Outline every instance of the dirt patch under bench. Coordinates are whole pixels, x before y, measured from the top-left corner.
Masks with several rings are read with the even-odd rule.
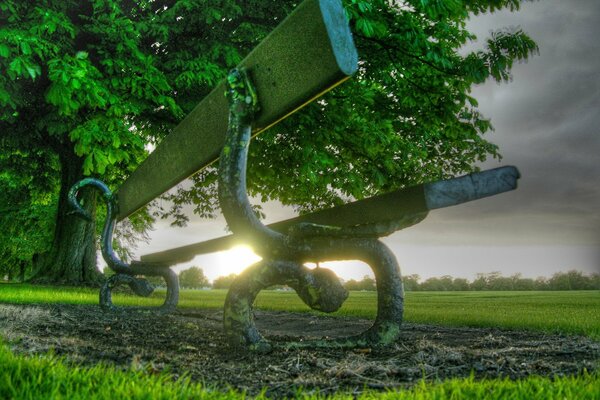
[[[222,312],[211,310],[183,310],[171,315],[157,315],[154,311],[140,310],[114,314],[101,312],[98,306],[48,305],[27,306],[0,304],[0,335],[16,354],[44,354],[50,350],[72,362],[90,365],[102,362],[124,369],[144,369],[151,373],[166,369],[176,377],[186,374],[196,381],[221,389],[232,387],[254,395],[267,387],[267,393],[275,397],[293,396],[296,389],[301,387],[310,392],[326,394],[341,390],[356,394],[368,388],[384,389],[410,386],[422,378],[433,380],[469,376],[472,372],[477,378],[490,377],[524,378],[530,375],[559,376],[594,371],[600,367],[600,343],[581,337],[489,328],[465,328],[405,323],[399,341],[385,348],[343,350],[339,349],[277,349],[266,356],[237,352],[226,345],[222,328]],[[359,332],[370,326],[371,321],[353,318],[324,317],[300,313],[270,312],[256,312],[257,325],[263,334],[275,343],[346,335]]]

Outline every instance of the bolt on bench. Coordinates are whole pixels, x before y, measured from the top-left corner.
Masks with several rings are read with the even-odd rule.
[[[167,284],[167,295],[161,311],[170,312],[177,306],[179,289],[177,277],[169,266],[190,260],[196,255],[224,250],[238,243],[249,244],[262,259],[238,276],[228,292],[224,312],[224,329],[231,344],[257,351],[269,351],[272,345],[259,333],[253,321],[252,308],[256,295],[263,289],[276,284],[284,284],[294,288],[301,299],[313,309],[328,312],[337,311],[348,295],[333,272],[324,268],[308,269],[304,263],[340,260],[360,260],[370,265],[375,274],[378,294],[377,315],[372,327],[360,335],[331,341],[319,341],[309,345],[362,346],[388,344],[397,339],[403,315],[403,290],[400,272],[395,256],[378,238],[423,221],[429,210],[450,206],[515,189],[519,174],[515,167],[505,167],[452,179],[415,186],[265,226],[256,217],[247,198],[245,177],[248,146],[251,138],[278,122],[350,77],[356,71],[358,58],[340,0],[305,0],[218,85],[156,148],[129,178],[113,193],[100,181],[90,178],[79,181],[70,191],[70,201],[75,210],[85,217],[77,199],[78,190],[89,185],[101,191],[107,204],[107,216],[101,242],[103,258],[116,273],[101,288],[100,303],[103,309],[112,310],[111,291],[116,285],[127,284],[138,294],[148,296],[154,288],[141,276],[162,276]],[[219,158],[219,202],[233,235],[143,256],[129,265],[118,259],[111,248],[114,225],[180,182]]]

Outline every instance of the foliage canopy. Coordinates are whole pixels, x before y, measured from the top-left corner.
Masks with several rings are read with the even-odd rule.
[[[37,218],[36,207],[45,207],[43,231],[54,231],[52,239],[40,239],[26,254],[48,251],[47,264],[75,270],[93,262],[92,257],[73,250],[74,236],[86,231],[86,243],[94,241],[93,229],[76,229],[66,210],[66,190],[84,175],[98,176],[115,187],[147,154],[148,146],[158,143],[226,74],[295,7],[294,1],[217,1],[177,0],[133,1],[117,0],[6,0],[0,4],[0,189],[11,194],[0,201],[1,217],[23,227]],[[535,43],[519,29],[494,32],[483,49],[463,55],[461,48],[475,37],[465,28],[470,15],[507,8],[517,11],[522,0],[385,1],[344,0],[361,61],[357,76],[258,138],[252,146],[248,178],[250,191],[264,200],[276,199],[307,211],[423,182],[471,171],[476,162],[499,155],[497,147],[482,137],[492,126],[477,110],[477,101],[468,94],[472,86],[490,79],[508,81],[513,62],[525,60],[538,49]],[[200,216],[212,215],[216,208],[215,171],[209,169],[195,176],[193,189],[181,189],[169,197],[174,206],[159,214],[175,217],[175,224],[184,224],[187,217],[181,213],[183,203],[192,203]],[[13,218],[16,209],[26,212],[21,218]],[[15,234],[33,239],[30,230]],[[144,216],[136,227],[149,223]]]

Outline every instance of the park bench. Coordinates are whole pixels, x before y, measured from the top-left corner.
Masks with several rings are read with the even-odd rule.
[[[260,133],[350,77],[356,71],[358,58],[340,0],[305,0],[228,75],[155,149],[148,157],[113,194],[105,184],[92,178],[82,180],[71,188],[70,200],[77,213],[86,216],[77,199],[78,190],[88,185],[101,191],[107,203],[107,215],[101,242],[102,256],[116,274],[107,279],[100,292],[100,303],[103,309],[112,310],[111,291],[116,285],[127,284],[139,295],[149,295],[154,289],[142,276],[163,276],[167,285],[167,294],[161,311],[172,311],[177,305],[179,289],[177,277],[170,267],[201,254],[225,250],[239,243],[249,244],[264,259],[237,276],[228,293],[224,311],[225,333],[232,344],[260,351],[267,351],[272,347],[259,333],[253,322],[252,305],[259,291],[273,285],[284,284],[292,287],[311,308],[327,312],[338,310],[348,294],[333,273],[325,268],[308,269],[304,263],[351,259],[365,261],[374,270],[378,294],[378,312],[372,327],[358,336],[314,344],[349,346],[387,344],[398,337],[403,311],[403,291],[400,273],[395,256],[378,238],[420,222],[430,210],[462,203],[514,189],[519,175],[515,167],[505,167],[448,180],[428,183],[357,201],[266,226],[257,219],[248,201],[245,184],[246,158],[250,137]],[[217,160],[219,164],[219,202],[232,234],[227,236],[144,256],[129,264],[119,260],[112,250],[112,234],[116,222],[125,218],[186,178]]]

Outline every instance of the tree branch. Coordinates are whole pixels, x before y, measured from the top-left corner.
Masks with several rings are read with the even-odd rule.
[[[408,57],[412,58],[438,71],[447,75],[459,77],[463,77],[463,75],[459,73],[442,68],[429,61],[426,60],[419,56],[409,52],[405,50],[398,46],[391,45],[391,44],[379,39],[374,38],[365,36],[360,34],[355,34],[363,39],[378,45],[389,53],[389,49],[392,48]]]

